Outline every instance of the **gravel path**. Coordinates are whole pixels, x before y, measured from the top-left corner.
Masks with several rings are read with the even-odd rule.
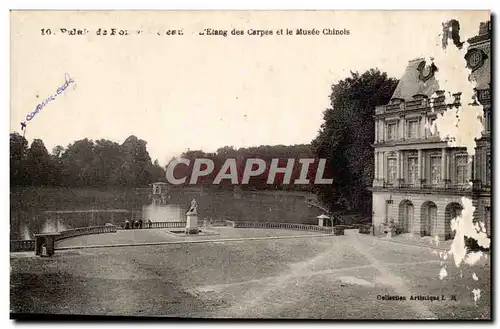
[[[473,266],[464,265],[457,269],[450,258],[441,265],[438,257],[426,248],[389,242],[348,230],[345,236],[273,240],[248,240],[170,245],[85,249],[58,251],[53,258],[36,258],[30,253],[11,253],[11,311],[37,313],[192,317],[285,318],[333,318],[338,319],[479,318],[490,319],[490,267],[488,258]],[[435,296],[443,295],[448,299],[440,301],[410,301],[410,295]],[[258,230],[236,229],[243,236],[254,236]],[[472,297],[472,289],[482,289],[481,298],[475,303]],[[441,266],[447,266],[448,276],[441,281],[438,276]],[[405,296],[407,300],[383,300],[383,296]],[[161,236],[161,230],[149,230],[152,239]],[[472,279],[473,273],[478,277],[477,281]]]

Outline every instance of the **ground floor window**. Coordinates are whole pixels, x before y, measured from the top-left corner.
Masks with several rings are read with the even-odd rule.
[[[394,202],[391,200],[386,200],[385,209],[385,217],[384,222],[387,226],[389,222],[389,215],[390,205]]]

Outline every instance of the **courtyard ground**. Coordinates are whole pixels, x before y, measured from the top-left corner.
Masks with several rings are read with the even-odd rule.
[[[181,232],[185,232],[183,228],[175,229],[150,229],[120,230],[115,233],[111,233],[81,236],[63,240],[56,243],[56,248],[71,248],[85,246],[107,245],[111,246],[116,245],[139,244],[144,243],[169,243],[213,240],[257,238],[270,237],[268,236],[279,237],[312,236],[326,236],[320,232],[296,231],[292,230],[272,229],[271,230],[250,228],[246,229],[236,229],[229,227],[212,227],[206,230],[202,228],[202,232],[197,235],[186,236]],[[174,234],[172,231],[180,232]]]
[[[490,319],[490,269],[489,258],[483,258],[474,266],[463,264],[457,268],[450,257],[440,265],[440,258],[429,248],[401,243],[397,243],[348,230],[345,236],[334,236],[270,239],[264,237],[279,234],[278,230],[226,229],[219,233],[219,238],[240,234],[241,240],[104,248],[96,248],[60,250],[51,258],[34,257],[32,253],[11,253],[11,312],[28,313],[154,316],[209,318],[286,318],[363,319]],[[95,235],[65,240],[65,245],[102,244],[109,242],[110,235]],[[142,241],[156,241],[163,230],[143,230],[125,234],[141,234]],[[409,300],[412,295],[445,297],[445,301]],[[482,296],[475,302],[473,297],[472,289],[480,289]],[[449,275],[441,280],[438,273],[444,265]],[[387,296],[404,296],[406,300],[387,300]],[[244,237],[260,235],[261,240],[246,240]],[[288,231],[293,236],[301,232]]]

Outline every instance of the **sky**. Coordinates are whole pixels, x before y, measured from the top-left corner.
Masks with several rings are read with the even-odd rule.
[[[489,20],[489,12],[430,11],[414,12],[333,11],[203,12],[165,12],[14,12],[11,16],[11,90],[10,131],[22,133],[20,122],[26,121],[26,115],[64,84],[66,73],[75,81],[69,87],[47,104],[27,124],[25,136],[30,143],[35,137],[43,140],[49,152],[57,145],[65,146],[79,139],[108,139],[121,143],[131,134],[146,140],[150,156],[165,165],[172,156],[177,156],[187,149],[201,149],[210,153],[226,145],[241,147],[264,145],[309,143],[316,136],[322,122],[323,111],[328,108],[331,85],[350,75],[350,71],[363,72],[371,68],[378,68],[397,78],[401,76],[409,60],[431,56],[437,47],[442,22],[454,18],[460,21],[462,40],[478,33],[479,22]],[[292,29],[349,29],[349,35],[312,35],[256,36],[247,34],[249,29],[275,30]],[[99,29],[129,29],[131,36],[98,36],[94,33]],[[68,36],[60,32],[60,28],[88,29],[87,35]],[[225,29],[229,35],[198,35],[204,28]],[[184,30],[182,36],[158,36],[157,31],[163,32],[168,29]],[[230,36],[232,28],[244,30],[244,36]],[[51,29],[51,35],[41,35],[41,29]],[[136,30],[144,31],[138,36]]]

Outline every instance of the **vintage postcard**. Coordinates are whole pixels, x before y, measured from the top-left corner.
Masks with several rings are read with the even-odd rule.
[[[49,11],[12,10],[10,16],[10,313],[11,319],[81,319],[87,317],[222,319],[492,320],[491,234],[491,66],[491,13],[487,11]]]

